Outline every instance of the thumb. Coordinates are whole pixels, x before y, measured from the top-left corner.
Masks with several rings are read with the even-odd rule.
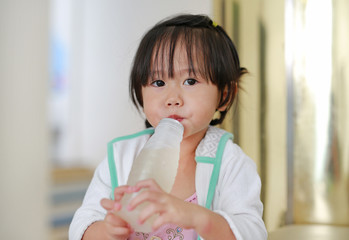
[[[110,211],[119,211],[121,208],[121,204],[110,199],[107,199],[105,198],[100,201],[101,205],[105,210]]]

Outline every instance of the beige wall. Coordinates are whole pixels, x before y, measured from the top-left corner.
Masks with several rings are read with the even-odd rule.
[[[47,111],[48,65],[48,39],[48,1],[42,0],[29,1],[23,0],[6,0],[0,2],[0,117],[0,189],[1,193],[0,202],[0,239],[11,239],[48,240],[48,198],[49,172]]]
[[[287,126],[286,116],[287,111],[286,106],[287,102],[285,63],[285,51],[284,46],[285,42],[284,19],[284,1],[274,0],[265,0],[263,7],[263,19],[267,27],[267,40],[266,77],[268,86],[267,95],[268,110],[267,115],[267,167],[266,171],[267,175],[266,180],[265,219],[269,232],[283,224],[285,220],[286,207],[287,203],[287,150],[286,134]]]
[[[239,130],[239,144],[242,148],[256,163],[263,180],[264,202],[265,209],[264,218],[268,231],[272,231],[284,223],[287,201],[286,197],[287,185],[286,162],[286,82],[284,54],[284,1],[276,0],[214,0],[214,12],[216,20],[222,23],[231,36],[233,32],[233,19],[231,10],[234,6],[239,8],[239,28],[238,39],[232,40],[239,43],[238,49],[242,66],[248,68],[249,74],[242,81],[241,86],[244,90],[240,91],[238,111],[233,114],[238,114]],[[261,50],[262,46],[265,52],[264,63],[266,100],[266,112],[262,116],[260,107],[261,101]],[[260,25],[264,25],[266,39],[265,46],[260,45]],[[264,160],[262,155],[261,132],[261,127],[265,127]],[[225,128],[231,129],[231,116],[224,124]],[[261,122],[264,115],[265,126]],[[224,14],[221,13],[224,8]]]
[[[244,90],[241,98],[240,117],[240,132],[241,146],[257,163],[260,166],[262,160],[260,154],[261,149],[260,134],[261,127],[265,127],[265,149],[266,153],[265,158],[265,169],[260,169],[261,174],[265,174],[263,183],[264,199],[264,218],[268,231],[271,231],[283,224],[287,201],[286,196],[287,187],[286,154],[286,86],[284,52],[284,1],[274,0],[246,0],[240,1],[241,7],[241,63],[251,71],[249,78],[245,79]],[[266,99],[265,126],[261,126],[260,99],[260,56],[259,33],[258,24],[262,23],[265,28],[265,34],[266,38],[265,47],[265,69]]]
[[[238,48],[242,66],[247,67],[250,73],[243,81],[242,86],[244,90],[240,92],[240,101],[238,110],[239,128],[233,129],[230,118],[224,125],[225,127],[239,132],[239,143],[243,150],[255,160],[261,174],[263,182],[264,219],[268,230],[272,231],[285,224],[287,206],[287,95],[285,49],[286,40],[294,41],[294,39],[285,39],[285,1],[275,0],[214,0],[214,7],[215,18],[225,26],[228,33],[232,35],[234,24],[231,24],[233,11],[231,11],[232,7],[238,5],[239,9],[238,38]],[[339,127],[341,134],[338,138],[340,146],[340,156],[343,161],[340,164],[340,171],[342,178],[346,182],[347,162],[348,151],[347,131],[348,107],[346,94],[348,70],[348,53],[347,49],[348,33],[348,0],[333,0],[333,44],[332,48],[333,66],[332,81],[332,100],[340,110],[333,113],[334,124]],[[336,207],[344,216],[347,208],[346,197],[334,200]],[[265,80],[265,97],[264,114],[260,104],[263,75]],[[260,24],[265,28],[265,45],[261,46],[260,37]],[[331,192],[329,198],[335,196],[333,188],[329,187]],[[320,211],[316,214],[326,211],[323,204]],[[327,213],[334,218],[336,211]],[[307,1],[297,1],[303,6]],[[265,51],[265,57],[261,56],[261,50]],[[262,130],[265,132],[265,137],[261,136]],[[340,207],[340,202],[344,202],[344,207]],[[333,219],[333,224],[340,219]],[[316,1],[308,1],[308,3],[316,3]],[[295,210],[299,212],[306,212],[302,210]],[[261,63],[265,67],[261,69]],[[306,205],[310,202],[304,201]],[[314,86],[313,91],[317,91]],[[329,169],[325,174],[329,174]],[[298,64],[302,64],[303,60]]]

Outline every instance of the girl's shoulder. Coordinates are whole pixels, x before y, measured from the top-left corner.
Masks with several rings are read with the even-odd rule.
[[[234,143],[234,135],[226,130],[216,127],[210,126],[207,131],[205,137],[201,141],[198,146],[196,150],[196,158],[200,160],[209,159],[221,159],[223,164],[250,164],[254,165],[254,161],[242,150],[240,146]]]
[[[234,137],[233,134],[228,132],[224,130],[210,125],[204,137],[200,142],[196,150],[196,156],[199,156],[212,158],[216,158],[216,155],[223,150],[227,142],[228,141],[232,142]]]

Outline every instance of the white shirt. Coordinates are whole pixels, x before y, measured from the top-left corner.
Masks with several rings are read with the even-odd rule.
[[[223,216],[229,224],[237,240],[262,240],[267,239],[267,232],[262,218],[263,210],[263,205],[260,199],[261,182],[254,163],[237,145],[232,142],[232,135],[224,130],[210,126],[205,136],[201,141],[196,150],[196,160],[197,164],[195,182],[197,196],[199,205],[206,207]],[[101,198],[110,198],[112,195],[112,189],[117,186],[125,185],[134,160],[142,148],[153,132],[153,129],[147,129],[139,133],[115,139],[108,144],[108,158],[101,162],[97,168],[93,178],[84,198],[82,205],[75,214],[69,230],[69,240],[80,240],[88,226],[94,222],[103,220],[107,212],[100,205]]]

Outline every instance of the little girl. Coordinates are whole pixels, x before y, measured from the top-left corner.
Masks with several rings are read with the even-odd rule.
[[[125,186],[133,161],[153,132],[152,127],[139,133],[115,139],[108,144],[108,158],[100,164],[96,170],[81,207],[76,212],[70,227],[69,240],[88,239],[139,239],[143,240],[166,239],[183,239],[188,240],[201,239],[212,240],[249,239],[254,240],[267,239],[267,233],[262,218],[263,206],[260,200],[261,183],[254,163],[232,140],[232,134],[212,126],[222,122],[237,94],[240,77],[247,71],[240,67],[239,58],[233,43],[224,30],[205,15],[180,15],[161,22],[156,25],[143,37],[135,57],[131,74],[130,89],[133,103],[145,113],[147,126],[156,127],[162,118],[173,118],[181,122],[184,127],[184,133],[180,148],[180,158],[175,182],[170,193],[164,192],[153,179],[138,182],[135,186]],[[138,219],[141,224],[151,217],[156,216],[151,233],[135,232],[130,225],[115,213],[123,207],[131,211],[144,201],[148,203],[147,207],[142,211]],[[124,194],[138,191],[145,189],[126,206],[120,206],[120,200]],[[220,112],[218,118],[213,119],[216,112]]]

